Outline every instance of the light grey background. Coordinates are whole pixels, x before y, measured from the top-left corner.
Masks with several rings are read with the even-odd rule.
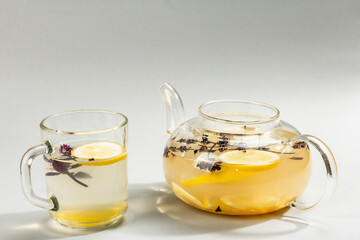
[[[250,238],[303,239],[307,237],[319,239],[355,239],[360,233],[359,151],[360,95],[360,2],[347,0],[295,1],[264,0],[260,1],[186,1],[164,0],[143,1],[45,0],[0,0],[0,147],[1,151],[0,184],[0,239],[41,239],[58,238],[79,239],[188,238],[209,239],[214,238]],[[169,193],[162,172],[162,153],[165,140],[165,108],[157,89],[166,81],[171,82],[181,94],[188,116],[195,117],[200,104],[210,100],[231,98],[264,101],[280,108],[282,119],[291,123],[304,133],[310,133],[323,139],[331,148],[338,162],[340,179],[337,192],[329,203],[310,212],[287,219],[282,212],[258,217],[246,218],[235,218],[215,216],[187,207]],[[130,208],[122,224],[102,232],[75,232],[61,228],[49,220],[46,212],[31,205],[23,196],[20,185],[19,164],[21,156],[29,147],[40,143],[39,122],[49,114],[68,110],[88,108],[108,109],[121,112],[129,117],[129,162]],[[39,192],[45,192],[40,162],[34,181]]]

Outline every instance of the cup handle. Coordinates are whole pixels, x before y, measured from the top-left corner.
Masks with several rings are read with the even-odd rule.
[[[312,145],[320,153],[327,172],[327,181],[325,189],[322,195],[316,202],[312,204],[295,201],[289,202],[288,205],[299,210],[306,210],[311,208],[318,204],[321,201],[328,200],[333,194],[335,190],[337,185],[338,173],[337,167],[334,156],[329,148],[323,141],[316,137],[311,135],[299,135],[289,139],[285,144],[289,146],[294,146],[294,143],[300,140]]]
[[[52,149],[50,143],[46,142],[45,144],[38,145],[31,148],[27,150],[27,152],[23,155],[20,166],[20,172],[23,192],[25,196],[30,202],[36,206],[49,210],[56,211],[58,210],[59,206],[57,199],[53,194],[49,199],[43,198],[34,193],[32,186],[31,175],[31,166],[34,159],[39,156],[47,153],[51,153]]]

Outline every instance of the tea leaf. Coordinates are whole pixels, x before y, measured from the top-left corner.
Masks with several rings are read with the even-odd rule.
[[[53,160],[52,162],[52,166],[54,170],[60,173],[67,173],[68,171],[69,163],[67,163],[59,161]]]
[[[221,208],[220,207],[219,205],[215,211],[216,212],[222,212]]]
[[[55,176],[61,174],[58,172],[48,172],[44,175],[49,176]]]
[[[170,152],[169,148],[167,147],[165,147],[163,154],[163,156],[167,158]]]
[[[88,185],[82,182],[76,178],[74,177],[73,173],[67,172],[66,175],[67,175],[73,180],[79,184],[85,187],[88,187]]]
[[[79,167],[83,165],[81,164],[75,164],[73,165],[72,166],[71,164],[70,169],[74,169]]]
[[[92,177],[88,174],[84,172],[80,172],[82,171],[75,173],[76,174],[71,173],[74,177],[79,178],[90,178]]]

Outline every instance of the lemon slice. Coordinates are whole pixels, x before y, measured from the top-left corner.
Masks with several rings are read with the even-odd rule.
[[[172,182],[173,190],[176,196],[186,203],[192,206],[202,209],[208,209],[212,207],[210,203],[206,202],[203,203],[198,199],[193,196],[187,192],[182,188],[178,185],[176,183]]]
[[[249,172],[237,171],[238,169],[229,168],[225,170],[223,166],[221,170],[211,173],[187,180],[181,183],[185,186],[190,186],[202,184],[207,184],[214,183],[212,184],[219,183],[224,183],[242,179],[250,176],[254,174],[255,173]]]
[[[256,165],[265,165],[272,164],[278,160],[279,160],[279,156],[277,154],[270,152],[258,150],[247,150],[245,151],[231,151],[224,153],[219,156],[219,160],[224,163],[233,164],[237,164]]]
[[[227,196],[221,197],[220,201],[223,205],[242,211],[244,215],[245,214],[262,213],[272,211],[278,208],[279,202],[280,201],[276,198],[271,196],[238,196],[235,195],[231,196]]]
[[[188,180],[184,181],[182,184],[185,186],[189,186],[201,184],[218,183],[224,183],[238,180],[246,178],[251,176],[260,171],[264,171],[276,167],[280,163],[279,156],[273,153],[259,150],[249,150],[245,151],[231,151],[221,154],[217,159],[221,164],[221,169],[208,174],[204,175]]]
[[[111,164],[126,158],[127,154],[124,149],[119,143],[113,142],[95,142],[86,144],[78,146],[74,149],[71,154],[75,157],[79,159],[87,160],[89,162],[81,162],[81,164],[86,165],[94,165],[99,166]]]
[[[99,205],[84,207],[77,208],[63,209],[58,212],[51,211],[50,214],[56,218],[70,226],[75,227],[94,227],[115,221],[120,213],[124,212],[127,208],[127,202],[122,202],[107,206]]]

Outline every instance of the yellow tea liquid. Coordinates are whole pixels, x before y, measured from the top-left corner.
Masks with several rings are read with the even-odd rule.
[[[126,211],[128,203],[127,178],[127,166],[126,151],[110,159],[98,160],[90,158],[87,163],[82,159],[78,159],[71,155],[70,151],[67,153],[56,147],[50,156],[45,156],[47,190],[50,198],[55,195],[58,206],[58,210],[49,212],[55,219],[62,224],[78,228],[90,228],[108,225],[120,219]],[[72,144],[70,148],[75,148],[77,144]]]
[[[220,136],[214,136],[210,133],[204,137],[195,139],[172,139],[168,144],[164,153],[164,169],[167,182],[174,192],[176,196],[191,206],[207,211],[220,214],[239,215],[249,215],[266,213],[278,210],[287,206],[289,202],[294,201],[306,188],[311,172],[311,164],[309,148],[305,142],[300,142],[293,147],[288,148],[282,143],[272,144],[259,147],[244,146],[240,147],[233,146],[232,141],[237,137],[232,135]],[[290,138],[297,135],[283,130],[279,130],[267,136],[253,135],[247,135],[247,139],[253,139],[259,143],[279,139],[279,136]]]

